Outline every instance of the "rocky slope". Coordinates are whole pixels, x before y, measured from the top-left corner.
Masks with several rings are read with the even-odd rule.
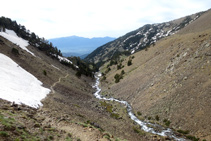
[[[168,22],[155,24],[151,24],[146,25],[123,36],[118,38],[117,39],[102,46],[98,48],[86,57],[85,60],[96,63],[103,64],[101,63],[111,59],[117,55],[121,53],[126,54],[132,54],[145,48],[151,45],[153,45],[159,40],[163,38],[174,34],[188,25],[194,21],[201,16],[204,12],[200,12],[192,15]]]
[[[211,10],[209,10],[196,20],[185,27],[175,34],[157,41],[155,45],[151,45],[145,50],[140,51],[128,57],[122,56],[120,61],[116,65],[108,62],[101,67],[101,71],[105,74],[102,78],[102,82],[103,94],[106,96],[112,96],[119,99],[127,100],[132,106],[140,119],[147,120],[158,123],[165,126],[168,126],[187,136],[190,140],[198,140],[197,138],[204,140],[211,140],[211,130],[210,126],[211,120],[210,104],[211,96],[211,26]],[[116,73],[121,76],[118,83],[114,83],[117,77]],[[128,65],[129,59],[131,63]]]

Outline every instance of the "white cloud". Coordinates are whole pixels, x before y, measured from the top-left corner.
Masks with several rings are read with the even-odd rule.
[[[9,17],[13,20],[17,20],[18,23],[25,25],[27,29],[29,29],[37,34],[42,37],[49,38],[74,35],[89,37],[98,36],[110,36],[117,37],[122,35],[130,31],[138,28],[148,23],[155,23],[167,21],[184,16],[198,12],[203,10],[207,10],[211,6],[209,0],[185,0],[158,0],[103,0],[65,0],[53,1],[47,0],[43,1],[39,0],[35,1],[23,0],[6,0],[0,10],[1,16]]]

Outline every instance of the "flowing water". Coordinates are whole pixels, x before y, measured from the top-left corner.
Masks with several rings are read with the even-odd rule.
[[[99,87],[100,82],[100,78],[101,74],[99,73],[95,75],[96,81],[95,85],[92,87],[95,88],[97,90],[94,94],[95,97],[101,100],[114,101],[124,104],[126,106],[129,117],[135,122],[139,125],[140,125],[140,128],[146,132],[149,132],[158,135],[168,137],[175,140],[180,141],[184,141],[187,139],[180,138],[176,136],[172,130],[173,129],[167,128],[165,128],[160,125],[156,124],[153,124],[148,122],[142,121],[137,118],[132,111],[132,107],[130,105],[127,101],[120,100],[110,97],[112,98],[108,98],[104,97],[100,94],[101,90]],[[153,127],[155,128],[152,128]]]

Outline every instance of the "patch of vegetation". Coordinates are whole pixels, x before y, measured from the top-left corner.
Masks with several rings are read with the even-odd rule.
[[[189,130],[185,130],[185,131],[180,129],[176,131],[182,134],[189,134]]]
[[[145,132],[136,127],[133,127],[134,132],[139,134],[140,135],[144,136],[145,134]]]
[[[113,107],[112,104],[107,103],[104,101],[100,101],[101,105],[101,106],[105,107],[106,111],[109,112],[111,117],[117,119],[119,119],[120,115],[118,113],[114,113],[113,111]]]
[[[130,58],[127,63],[128,66],[132,65],[132,60]]]
[[[171,122],[169,120],[165,119],[163,121],[166,126],[168,127],[169,126]]]
[[[75,75],[79,78],[82,76],[80,75],[82,75],[80,71],[77,71]]]
[[[12,130],[16,127],[14,127],[15,120],[14,119],[9,117],[4,117],[1,113],[0,115],[0,122],[4,127],[5,130]]]
[[[119,114],[117,113],[111,113],[111,117],[116,118],[114,119],[119,119]]]
[[[72,138],[71,137],[67,137],[66,136],[65,141],[72,141]]]
[[[153,118],[149,116],[147,119],[150,120]]]
[[[104,101],[100,101],[101,105],[101,106],[105,107],[107,112],[112,113],[112,110],[113,106],[112,105],[107,103]]]
[[[111,137],[109,133],[104,133],[103,136],[104,137],[109,140],[110,140],[110,136]]]
[[[138,116],[141,116],[142,114],[139,110],[137,113]]]
[[[118,74],[118,73],[114,76],[115,80],[115,84],[116,83],[120,82],[120,79],[123,79],[123,74],[125,74],[121,72],[121,74]]]
[[[195,138],[197,137],[191,135],[187,135],[186,137],[191,140],[194,141],[199,141],[199,138]]]
[[[125,73],[125,71],[123,69],[121,72],[121,75],[124,75]]]
[[[158,122],[159,120],[159,116],[157,115],[156,114],[155,118]]]
[[[82,118],[84,118],[84,116],[78,113],[76,115]]]
[[[106,80],[106,76],[104,75],[102,79],[104,82]]]
[[[16,56],[20,55],[19,54],[19,53],[18,49],[14,48],[13,47],[11,51],[13,55],[14,54]]]
[[[46,70],[43,70],[43,73],[46,77],[47,75],[47,74]]]
[[[5,131],[0,131],[0,136],[4,137],[8,137],[10,135]]]
[[[123,66],[121,62],[120,64],[117,65],[117,70],[124,68],[124,64]]]
[[[73,104],[75,107],[80,108],[82,108],[77,104]]]

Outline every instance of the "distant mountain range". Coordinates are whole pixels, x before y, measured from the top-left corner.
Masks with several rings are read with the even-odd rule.
[[[75,36],[71,36],[67,37],[63,37],[59,38],[49,39],[49,41],[53,43],[54,46],[57,46],[58,49],[60,49],[64,56],[83,56],[90,53],[98,47],[103,45],[109,42],[114,40],[116,38],[108,37],[101,37],[87,38]]]

